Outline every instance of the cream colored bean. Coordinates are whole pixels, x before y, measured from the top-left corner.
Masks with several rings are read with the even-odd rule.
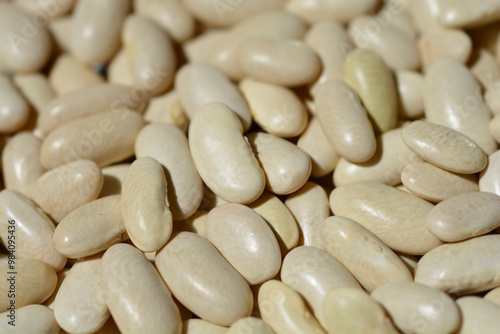
[[[66,262],[66,258],[56,250],[52,242],[52,238],[54,231],[54,224],[31,200],[17,191],[6,189],[0,192],[0,227],[0,237],[5,245],[9,245],[9,231],[15,231],[15,244],[19,246],[15,247],[16,258],[33,258],[44,262],[54,267],[56,271],[62,270]]]
[[[130,1],[122,0],[104,3],[98,0],[86,0],[82,1],[78,1],[73,12],[73,19],[71,35],[71,51],[76,58],[86,63],[93,64],[99,64],[108,62],[119,48],[120,40],[120,31],[124,20],[130,8]]]
[[[154,123],[154,122],[174,125],[185,133],[187,132],[189,120],[183,109],[181,102],[178,95],[174,89],[169,92],[161,96],[153,98],[149,101],[147,108],[144,115],[144,119],[148,122]]]
[[[228,30],[222,29],[209,29],[196,36],[195,38],[189,40],[182,44],[181,48],[185,55],[188,61],[192,63],[209,63],[211,60],[212,54],[214,50],[214,45],[219,45],[224,38],[229,34]]]
[[[347,55],[343,67],[345,80],[358,94],[373,122],[373,125],[376,132],[385,132],[395,127],[397,118],[397,95],[396,86],[391,72],[382,59],[372,51],[363,49],[357,49]]]
[[[37,121],[38,128],[45,136],[57,127],[70,121],[109,111],[117,111],[125,108],[140,112],[144,111],[145,107],[146,97],[144,93],[125,86],[105,84],[101,84],[77,90],[60,96],[54,99],[43,108]]]
[[[323,303],[323,312],[327,317],[327,321],[325,327],[329,333],[348,334],[355,333],[392,334],[398,333],[387,316],[384,309],[377,303],[363,290],[347,287],[342,288],[333,289],[327,294]]]
[[[177,72],[175,80],[175,87],[184,109],[189,118],[193,119],[194,116],[203,105],[212,102],[218,102],[222,103],[235,112],[242,124],[244,132],[249,129],[251,122],[251,116],[245,101],[234,84],[229,81],[220,71],[211,65],[200,63],[191,63],[184,66]]]
[[[43,141],[41,151],[40,158],[42,165],[47,169],[51,169],[73,161],[84,159],[92,160],[102,167],[122,160],[133,155],[135,138],[144,124],[142,117],[136,112],[124,109],[99,114],[68,122],[53,130]]]
[[[199,206],[203,198],[203,183],[195,167],[185,135],[179,129],[174,126],[165,124],[152,123],[144,127],[137,136],[135,144],[135,154],[137,158],[147,157],[151,157],[157,160],[166,170],[168,202],[173,216],[173,220],[177,221],[185,219],[192,215]]]
[[[469,192],[452,197],[445,200],[434,207],[429,213],[426,219],[426,226],[428,230],[442,240],[448,242],[455,242],[486,234],[500,226],[500,196],[491,193],[483,192]]]
[[[379,12],[376,17],[376,18],[380,24],[388,24],[393,27],[402,32],[409,38],[415,42],[419,34],[417,28],[410,15],[409,9],[410,3],[405,1],[397,0],[390,0],[387,2],[385,2],[383,8]],[[389,16],[391,20],[387,21]]]
[[[415,272],[419,258],[418,256],[410,255],[396,252],[396,253],[398,256],[405,264],[413,275]]]
[[[102,188],[103,182],[103,176],[99,167],[95,162],[88,160],[78,160],[53,169],[40,176],[32,186],[29,192],[30,198],[46,213],[57,223],[61,221],[67,214],[81,206],[97,198]],[[48,192],[51,196],[46,196]]]
[[[328,292],[333,289],[343,287],[361,288],[357,281],[349,271],[338,260],[322,250],[314,247],[302,246],[294,249],[285,256],[281,270],[281,278],[282,282],[288,285],[301,294],[310,306],[313,313],[320,323],[324,326],[328,323],[327,319],[327,315],[323,313],[322,306]]]
[[[483,299],[496,304],[500,306],[500,287],[499,287],[489,291],[483,298]]]
[[[120,201],[121,203],[121,195],[114,195],[93,201],[84,205],[70,213],[59,223],[54,232],[53,242],[57,250],[69,258],[82,258],[96,254],[108,248],[114,244],[127,240],[128,236],[122,219]]]
[[[31,259],[15,258],[15,276],[12,281],[12,274],[9,274],[9,266],[7,257],[0,259],[0,264],[1,268],[5,268],[0,275],[0,309],[7,310],[14,300],[16,309],[31,304],[39,304],[49,298],[56,286],[57,276],[53,267],[45,263],[35,259]],[[8,290],[14,290],[15,298],[8,297],[13,293]],[[20,247],[16,248],[16,254],[20,248]],[[4,318],[2,322],[7,322]],[[24,321],[19,319],[19,323]],[[16,313],[16,317],[20,316]]]
[[[335,186],[342,186],[348,184],[362,182],[378,182],[394,186],[401,182],[401,173],[406,165],[411,162],[420,161],[417,155],[409,149],[407,145],[403,142],[401,135],[402,129],[398,128],[384,133],[377,137],[376,150],[372,158],[364,163],[353,163],[343,158],[340,159],[333,173],[333,179]]]
[[[247,39],[238,47],[237,52],[239,59],[239,64],[244,73],[249,77],[256,80],[278,85],[289,86],[300,86],[314,82],[318,77],[321,72],[321,64],[320,59],[313,49],[312,49],[303,42],[281,38],[271,37],[255,36]],[[301,67],[296,65],[301,63]]]
[[[123,47],[116,55],[110,63],[107,69],[107,74],[109,83],[113,84],[131,86],[137,86],[131,68],[129,67],[128,58],[126,50]]]
[[[122,35],[122,39],[127,55],[128,62],[135,84],[143,88],[151,95],[156,96],[164,92],[170,88],[173,82],[175,68],[177,63],[175,51],[171,42],[165,31],[156,23],[147,18],[135,14],[128,17],[123,24]]]
[[[270,280],[263,284],[259,290],[258,297],[258,303],[262,318],[273,330],[277,334],[293,334],[309,333],[324,334],[325,332],[314,317],[310,313],[300,295],[294,290],[287,285],[277,280]]]
[[[427,285],[442,290],[451,294],[468,294],[476,292],[488,290],[500,284],[500,277],[497,275],[500,267],[499,247],[500,243],[500,235],[487,235],[460,242],[447,244],[440,246],[432,250],[421,258],[418,264],[415,276],[415,282]]]
[[[108,167],[102,168],[103,180],[103,185],[100,193],[98,198],[102,198],[107,196],[121,194],[121,189],[123,181],[130,165],[129,163],[120,164],[114,165]]]
[[[424,113],[424,102],[423,97],[424,79],[423,75],[418,72],[406,71],[396,71],[396,79],[397,87],[400,99],[399,108],[399,116],[404,118],[415,119],[421,118]]]
[[[100,256],[92,258],[88,258],[73,265],[68,275],[61,285],[55,300],[54,309],[54,315],[58,323],[62,329],[71,333],[88,333],[97,331],[105,324],[110,315],[109,311],[103,300],[99,280],[101,261]]]
[[[255,132],[248,135],[248,140],[266,176],[266,188],[279,196],[289,194],[297,190],[304,185],[310,175],[312,166],[309,156],[295,145],[281,138],[262,132]]]
[[[243,128],[235,113],[221,103],[211,103],[199,109],[191,122],[189,129],[189,144],[195,165],[201,177],[207,186],[217,195],[230,202],[243,203],[250,203],[259,197],[265,186],[265,175],[253,153],[251,148],[246,139],[242,134]]]
[[[452,58],[446,57],[436,60],[427,72],[424,86],[425,114],[428,121],[432,123],[447,126],[466,135],[476,143],[488,154],[493,153],[497,148],[497,144],[489,133],[487,129],[490,119],[490,115],[480,93],[480,87],[468,69],[458,61]]]
[[[253,303],[251,291],[248,285],[245,281],[218,252],[214,246],[206,239],[190,232],[181,232],[170,241],[160,252],[156,257],[155,264],[166,283],[176,298],[197,316],[218,325],[228,326],[238,319],[249,315],[252,309]]]
[[[209,54],[207,62],[218,68],[232,80],[240,80],[244,78],[244,74],[239,64],[237,50],[241,43],[250,37],[255,36],[277,37],[289,39],[301,39],[306,30],[306,26],[304,22],[294,15],[285,12],[281,10],[274,10],[265,12],[249,17],[232,27],[221,39],[215,41],[210,50],[206,50]]]
[[[254,317],[246,317],[248,318],[243,318],[239,320],[232,324],[226,334],[271,334],[275,333],[272,330],[262,319]]]
[[[317,90],[315,98],[316,114],[323,130],[327,138],[334,149],[339,155],[352,162],[363,162],[369,160],[375,152],[376,148],[376,142],[374,132],[366,111],[362,105],[356,93],[344,83],[338,80],[331,80],[320,85]]]
[[[209,26],[230,26],[254,15],[271,10],[281,8],[285,1],[283,0],[261,0],[247,1],[237,0],[229,2],[225,2],[215,3],[210,0],[185,0],[184,3],[188,10],[200,21]]]
[[[49,82],[52,88],[57,95],[61,95],[81,89],[104,83],[104,79],[102,76],[95,72],[87,65],[66,54],[63,54],[58,57],[49,74]]]
[[[194,35],[196,26],[194,20],[188,11],[183,7],[179,1],[173,0],[162,1],[154,0],[134,0],[134,8],[136,12],[153,20],[165,29],[173,40],[178,43],[182,43],[188,40]]]
[[[298,245],[313,246],[321,249],[322,248],[320,236],[320,225],[323,220],[327,218],[330,214],[327,195],[324,189],[316,183],[309,181],[300,189],[286,198],[285,204],[293,215],[297,222],[299,227],[299,238]]]
[[[267,132],[275,136],[287,138],[288,137],[294,137],[301,134],[306,127],[308,118],[306,108],[300,99],[290,89],[275,85],[260,82],[250,79],[246,79],[240,82],[239,87],[245,97],[254,120],[258,124]]]
[[[421,284],[407,281],[389,283],[378,288],[370,296],[383,305],[390,315],[396,326],[405,333],[454,333],[460,326],[461,318],[459,310],[453,299],[445,293],[439,290],[431,288]]]
[[[145,252],[152,252],[156,251],[166,243],[170,237],[172,230],[172,214],[170,210],[167,195],[167,181],[161,164],[153,158],[147,157],[142,157],[134,161],[128,170],[122,185],[121,210],[124,223],[130,238],[136,247]]]
[[[264,220],[255,212],[249,208],[240,204],[235,204],[229,203],[217,207],[211,210],[207,216],[205,226],[205,236],[217,249],[224,257],[248,282],[251,285],[259,284],[275,276],[278,272],[281,265],[281,255],[279,245],[271,229]]]
[[[13,76],[13,81],[15,85],[19,88],[22,94],[26,99],[29,104],[33,107],[37,114],[40,114],[41,110],[55,97],[55,95],[51,88],[49,83],[47,77],[39,73],[31,73],[29,74],[17,74]]]
[[[47,307],[42,305],[29,305],[16,309],[14,317],[15,321],[13,323],[15,327],[8,323],[13,319],[9,317],[9,311],[0,314],[0,317],[5,320],[0,323],[0,331],[3,333],[12,333],[35,334],[43,333],[46,334],[59,334],[60,329],[54,317],[53,311]]]
[[[40,162],[41,141],[32,134],[28,132],[20,132],[9,139],[3,150],[2,154],[3,180],[7,189],[12,189],[20,192],[27,196],[31,187],[35,182],[45,171]]]
[[[500,78],[500,64],[498,64],[496,57],[492,53],[485,49],[481,48],[476,50],[471,57],[473,62],[470,66],[471,72],[475,77],[482,85],[486,90],[495,89],[495,84]]]
[[[66,14],[73,9],[74,5],[76,1],[72,0],[58,1],[57,4],[50,3],[44,2],[40,2],[37,0],[15,0],[16,4],[17,4],[32,15],[42,12],[52,20],[54,18]]]
[[[438,59],[444,57],[452,57],[462,63],[466,63],[471,54],[472,48],[472,42],[469,36],[464,31],[460,30],[436,28],[425,32],[420,38],[418,44],[424,70],[428,70],[431,65]]]
[[[328,218],[322,222],[320,229],[321,240],[324,248],[329,254],[339,260],[354,276],[366,290],[370,292],[380,286],[389,282],[404,280],[412,280],[412,275],[405,265],[393,251],[371,232],[356,222],[348,218],[337,216],[333,216]]]
[[[183,321],[182,327],[182,334],[225,334],[229,329],[226,327],[216,325],[201,319],[194,318]]]
[[[412,2],[408,2],[406,6],[415,25],[418,31],[422,33],[437,27],[440,27],[441,25],[438,18],[437,7],[437,0],[424,0],[422,1]]]
[[[312,165],[311,174],[314,177],[321,177],[331,172],[335,167],[340,158],[331,145],[321,127],[317,117],[312,117],[308,125],[297,142],[297,146],[310,156]]]
[[[314,96],[319,85],[325,81],[334,79],[339,80],[343,80],[343,65],[347,50],[353,49],[354,47],[345,29],[340,23],[333,21],[319,21],[311,26],[304,38],[304,40],[319,56],[323,65],[323,69],[321,75],[311,88],[310,93]]]
[[[330,195],[330,206],[334,215],[344,216],[357,222],[377,236],[383,242],[393,250],[414,255],[422,255],[441,244],[441,242],[425,228],[425,218],[434,205],[413,195],[380,183],[355,183],[335,188]]]
[[[412,193],[419,197],[432,202],[439,202],[459,194],[476,191],[479,191],[477,175],[473,174],[458,174],[449,172],[426,162],[416,162],[407,165],[402,172],[401,177],[403,185]]]
[[[310,23],[326,20],[334,20],[345,23],[362,14],[370,12],[377,4],[377,0],[360,0],[350,1],[342,0],[338,1],[316,0],[309,1],[303,0],[292,0],[286,3],[286,9]]]
[[[264,191],[259,198],[248,206],[260,215],[267,223],[272,230],[279,244],[282,256],[283,256],[297,245],[299,238],[299,230],[295,219],[289,210],[281,200],[268,191]]]
[[[44,305],[48,307],[52,310],[54,309],[54,305],[55,299],[57,296],[58,291],[62,283],[67,276],[71,268],[66,267],[57,273],[57,282],[56,287],[53,292],[51,296],[43,302],[43,306]]]
[[[481,171],[487,165],[487,156],[475,142],[465,135],[448,127],[423,121],[415,121],[403,129],[402,134],[403,141],[421,158],[437,166],[452,172],[467,174],[472,174]]]
[[[50,36],[44,25],[39,22],[17,5],[4,2],[0,4],[0,45],[2,45],[0,52],[0,58],[4,68],[8,72],[35,72],[42,69],[48,60],[51,53],[51,43]]]
[[[500,306],[476,296],[468,296],[457,299],[457,303],[460,309],[462,316],[462,324],[459,331],[456,333],[461,334],[477,334],[496,333],[500,325]]]
[[[179,311],[173,300],[170,292],[154,267],[139,250],[130,245],[124,244],[117,244],[108,249],[102,258],[100,272],[100,282],[104,299],[118,327],[122,333],[136,333],[140,332],[151,333],[159,331],[166,333],[175,333],[180,334],[182,325]]]
[[[487,23],[492,22],[500,18],[500,4],[496,2],[491,2],[487,0],[464,0],[454,1],[447,0],[438,2],[438,10],[440,23],[448,27],[462,27],[460,28],[470,27],[487,24]]]
[[[208,210],[197,210],[194,214],[184,221],[173,226],[173,234],[184,231],[188,232],[192,232],[197,234],[205,238],[205,228],[206,218],[208,214]]]
[[[500,196],[500,151],[496,151],[488,157],[488,164],[486,168],[481,171],[479,181],[479,190],[481,191],[494,193]]]
[[[420,57],[416,46],[412,39],[408,38],[406,34],[395,27],[391,25],[378,24],[376,16],[361,15],[357,17],[350,22],[349,27],[349,35],[353,41],[356,47],[371,50],[377,53],[392,70],[417,70],[420,66]],[[377,24],[377,29],[373,29],[374,24]]]
[[[27,123],[29,116],[29,106],[24,98],[15,88],[7,76],[0,74],[0,111],[1,109],[0,118],[0,133],[11,133],[19,130]],[[0,8],[1,10],[1,3]]]
[[[48,25],[48,28],[52,35],[54,39],[55,45],[57,49],[63,51],[61,52],[69,53],[70,51],[72,24],[73,20],[71,15],[68,15],[56,18],[55,18],[50,21]]]

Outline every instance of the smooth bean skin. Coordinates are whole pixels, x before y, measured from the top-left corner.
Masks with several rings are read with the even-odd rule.
[[[459,331],[456,333],[461,334],[478,334],[495,333],[498,329],[500,325],[499,314],[500,316],[500,306],[476,296],[468,296],[457,299],[457,305],[459,306],[462,316],[462,324]]]
[[[113,195],[98,199],[84,205],[73,211],[63,218],[54,231],[53,242],[56,249],[62,254],[70,258],[84,258],[98,253],[108,248],[114,244],[127,240],[128,237],[121,213],[121,195]]]
[[[8,274],[9,270],[3,269],[0,278],[0,306],[2,310],[6,310],[10,306],[12,298],[7,297],[12,289],[11,285],[14,284],[15,292],[15,307],[18,308],[31,304],[39,304],[48,299],[56,287],[57,275],[53,267],[45,263],[35,259],[25,258],[15,258],[15,282],[10,281],[12,274]],[[9,268],[8,257],[0,259],[0,264],[2,268]]]
[[[255,285],[263,282],[275,276],[278,272],[281,265],[281,254],[278,243],[271,229],[264,220],[255,212],[249,208],[240,204],[229,203],[217,207],[211,210],[207,216],[205,226],[205,236],[218,250],[231,265],[247,280],[250,285]]]
[[[472,41],[468,34],[461,30],[436,28],[425,32],[418,41],[418,46],[422,60],[423,69],[428,70],[431,65],[438,59],[442,57],[451,57],[465,64],[471,55],[472,47]]]
[[[442,240],[448,242],[455,242],[486,234],[500,226],[500,196],[491,193],[483,192],[470,192],[451,197],[436,205],[428,214],[426,220],[426,226],[428,230]]]
[[[12,81],[21,92],[24,97],[37,113],[40,114],[41,110],[55,97],[55,95],[48,81],[47,77],[40,73],[29,73],[25,74],[21,73],[17,73],[12,77]]]
[[[202,319],[218,325],[228,326],[238,319],[250,315],[253,304],[252,293],[244,278],[221,256],[217,250],[207,239],[190,232],[182,232],[175,236],[171,240],[156,256],[155,263],[163,279],[176,298],[191,311]]]
[[[134,143],[137,135],[144,124],[142,117],[137,112],[126,110],[108,112],[68,122],[53,130],[43,141],[40,156],[41,164],[48,170],[73,161],[84,159],[92,160],[102,167],[122,160],[133,155],[134,151]]]
[[[12,133],[19,130],[27,123],[29,116],[29,106],[21,94],[15,88],[7,76],[0,74],[0,111],[1,109],[0,118],[0,133]]]
[[[155,123],[152,123],[145,126],[139,133],[135,142],[135,154],[137,158],[147,157],[151,157],[158,161],[165,169],[165,176],[167,180],[167,193],[169,206],[173,216],[173,220],[177,221],[185,219],[191,216],[199,206],[203,198],[203,184],[194,164],[186,137],[179,129],[172,125]]]
[[[496,304],[500,306],[500,287],[499,287],[489,291],[483,298],[484,299]]]
[[[383,285],[371,293],[371,297],[383,305],[390,315],[396,326],[404,332],[415,333],[454,333],[460,326],[461,318],[459,310],[453,299],[445,293],[439,290],[417,283],[406,281],[394,282]]]
[[[360,0],[350,1],[342,0],[338,1],[318,0],[307,1],[305,0],[291,0],[286,5],[286,9],[310,23],[326,20],[334,20],[346,23],[361,14],[369,12],[376,6],[377,2],[376,0]]]
[[[95,256],[75,263],[59,288],[54,305],[54,315],[59,325],[66,331],[73,333],[85,333],[94,332],[100,329],[106,322],[110,315],[108,308],[102,299],[99,278],[101,262],[100,256]]]
[[[199,174],[207,186],[217,195],[229,202],[242,203],[250,203],[259,197],[265,186],[265,175],[245,137],[242,135],[243,129],[239,120],[229,108],[220,103],[210,103],[199,109],[191,121],[189,129],[189,145],[194,162]]]
[[[339,80],[331,80],[320,85],[317,90],[315,98],[316,113],[321,126],[326,136],[336,152],[341,156],[352,162],[363,162],[369,160],[375,152],[376,148],[376,141],[373,129],[366,111],[362,105],[356,93],[344,83]]]
[[[461,0],[459,1],[444,1],[438,4],[438,17],[441,24],[448,27],[458,27],[462,28],[471,27],[479,25],[483,25],[496,20],[500,17],[500,4],[494,2],[490,3],[484,0],[477,1],[469,0]]]
[[[414,121],[402,130],[402,137],[404,142],[421,158],[437,166],[452,172],[467,174],[472,174],[481,171],[486,166],[487,160],[487,156],[479,146],[475,142],[465,135],[448,127],[423,121]]]
[[[185,134],[187,131],[189,120],[184,111],[177,93],[174,89],[167,93],[158,97],[153,98],[149,101],[148,106],[144,114],[144,119],[149,122],[154,123],[164,123],[174,125],[180,129]]]
[[[323,303],[323,312],[327,318],[325,328],[330,333],[337,333],[341,334],[358,333],[389,334],[399,333],[392,324],[384,309],[363,290],[349,287],[331,289],[327,294]]]
[[[138,249],[126,244],[117,244],[108,249],[104,254],[102,258],[100,272],[100,281],[103,291],[104,300],[109,309],[112,316],[121,332],[130,334],[139,332],[152,333],[160,331],[164,333],[173,333],[180,334],[182,326],[179,311],[173,300],[169,290],[153,266]]]
[[[322,222],[320,229],[321,241],[324,248],[329,254],[339,260],[353,275],[362,286],[369,292],[386,283],[403,280],[412,280],[412,275],[406,266],[395,253],[371,232],[351,219],[339,216],[334,216],[328,218]]]
[[[78,160],[68,164],[62,165],[47,172],[40,176],[32,186],[29,192],[30,198],[57,223],[63,219],[67,214],[84,204],[88,203],[97,198],[102,188],[103,182],[103,176],[101,170],[97,164],[90,160]],[[47,197],[47,192],[51,194]]]
[[[443,243],[425,228],[425,218],[434,205],[413,195],[380,183],[356,183],[337,187],[330,195],[330,206],[334,215],[347,217],[357,222],[372,232],[394,251],[415,255],[422,255]]]
[[[70,48],[75,57],[86,63],[93,64],[107,63],[119,48],[120,40],[120,31],[124,19],[130,8],[130,1],[124,0],[109,2],[104,2],[97,0],[85,0],[83,1],[78,1],[73,12],[71,35],[71,43]]]
[[[45,171],[40,162],[41,141],[31,133],[23,131],[11,137],[3,149],[2,154],[3,179],[6,188],[18,191],[28,196],[30,188]]]
[[[183,321],[182,326],[182,334],[226,334],[229,328],[225,327],[216,325],[204,320],[195,318],[191,318]]]
[[[424,77],[421,73],[414,71],[396,71],[396,83],[400,99],[399,108],[399,115],[405,118],[416,119],[422,117],[424,113],[424,102],[423,97]]]
[[[461,295],[488,290],[499,285],[500,278],[497,274],[500,267],[499,245],[500,235],[486,235],[455,243],[445,244],[435,248],[423,256],[419,261],[415,275],[415,282],[427,285],[442,290],[451,294],[456,294]]]
[[[134,86],[136,85],[134,76],[132,70],[129,66],[129,60],[127,55],[127,51],[122,47],[118,53],[117,53],[108,66],[107,71],[108,80],[112,84],[122,85],[129,86]]]
[[[16,249],[16,258],[33,258],[44,262],[52,266],[56,271],[60,271],[66,263],[66,259],[62,254],[57,251],[52,242],[52,238],[54,231],[54,224],[41,209],[36,206],[31,200],[17,191],[6,189],[0,192],[0,206],[2,209],[0,212],[0,237],[4,245],[8,245],[9,235],[9,231],[14,229],[7,227],[14,225],[16,244],[19,245]]]
[[[262,318],[273,330],[277,334],[283,334],[288,333],[292,334],[311,333],[324,334],[325,332],[314,317],[310,313],[300,295],[286,284],[276,280],[269,280],[260,287],[258,295],[258,303]]]
[[[335,258],[324,251],[313,247],[301,246],[292,250],[285,256],[281,270],[281,278],[282,282],[288,285],[301,294],[311,307],[314,315],[324,327],[327,322],[327,315],[323,313],[322,305],[326,297],[327,292],[335,288],[346,287],[361,288],[357,281],[349,271]]]
[[[488,157],[488,163],[485,169],[481,171],[479,179],[479,190],[481,191],[494,193],[500,196],[500,172],[499,174],[500,168],[500,151],[496,151]]]
[[[56,321],[53,311],[47,307],[42,305],[28,305],[16,309],[16,318],[23,320],[15,321],[15,327],[12,326],[7,322],[10,321],[9,315],[9,311],[0,314],[0,317],[5,320],[0,323],[0,331],[3,333],[12,333],[35,334],[57,334],[61,331]],[[11,331],[15,328],[13,332]]]
[[[166,243],[170,237],[172,230],[173,219],[169,206],[167,195],[167,181],[164,174],[162,165],[154,158],[146,157],[136,159],[128,170],[122,185],[121,208],[123,220],[129,236],[131,240],[137,248],[144,252],[152,252],[156,251]]]

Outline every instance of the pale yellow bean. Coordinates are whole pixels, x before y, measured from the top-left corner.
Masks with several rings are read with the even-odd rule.
[[[243,130],[241,123],[235,113],[221,103],[210,103],[199,109],[192,120],[189,129],[189,145],[194,162],[199,174],[207,186],[217,195],[230,202],[243,203],[250,203],[259,197],[265,186],[265,175],[253,153],[251,148],[246,139],[242,134]]]
[[[411,18],[415,24],[416,28],[420,33],[424,33],[427,31],[437,27],[440,27],[441,25],[438,19],[438,14],[436,9],[437,5],[437,0],[421,0],[423,1],[409,2],[407,3],[406,7],[408,10]]]
[[[156,251],[166,243],[171,235],[173,222],[168,200],[167,195],[167,181],[161,164],[153,158],[147,157],[140,157],[133,162],[128,170],[122,185],[121,210],[124,223],[130,238],[136,247],[145,252],[152,252]]]
[[[71,36],[72,29],[71,28],[73,20],[71,15],[67,15],[52,19],[49,23],[48,28],[52,35],[55,43],[55,47],[62,52],[68,53],[70,52]]]
[[[169,205],[173,216],[173,220],[177,221],[185,219],[192,215],[199,206],[203,198],[203,184],[194,164],[190,151],[188,142],[184,134],[179,129],[172,125],[156,123],[152,123],[145,126],[139,133],[135,142],[135,154],[137,158],[147,157],[151,157],[157,160],[164,168],[168,190],[167,192]]]
[[[337,187],[330,195],[330,206],[334,215],[344,216],[357,222],[377,236],[383,242],[393,250],[412,255],[422,255],[441,244],[440,240],[430,233],[425,226],[425,217],[434,206],[430,203],[413,195],[380,183],[356,183]]]
[[[169,290],[154,267],[139,250],[130,245],[124,244],[117,244],[108,249],[102,258],[100,272],[100,282],[104,299],[110,311],[112,316],[121,332],[131,334],[140,332],[149,333],[159,332],[180,334],[182,326],[179,311],[173,300]]]
[[[21,132],[11,137],[3,149],[2,155],[3,179],[6,188],[15,190],[20,192],[27,196],[31,187],[35,182],[45,171],[40,162],[41,141],[32,134],[28,132]]]
[[[325,327],[328,322],[328,316],[323,313],[322,306],[328,292],[333,289],[337,288],[346,287],[361,288],[357,281],[344,265],[335,258],[324,251],[314,247],[302,246],[294,249],[285,256],[281,270],[281,280],[303,296],[311,308],[311,310],[320,323]]]
[[[399,282],[394,282],[383,285],[371,293],[371,297],[384,306],[397,327],[405,333],[454,333],[460,327],[461,317],[459,309],[452,298],[442,291],[420,284],[408,281],[403,281]]]
[[[341,81],[337,80],[330,80],[320,85],[317,90],[315,96],[316,114],[323,130],[327,138],[334,149],[339,155],[352,162],[363,162],[369,160],[375,152],[376,148],[376,141],[373,129],[366,111],[362,105],[357,95],[351,88]]]
[[[496,333],[500,325],[500,306],[476,296],[468,296],[457,299],[457,305],[459,306],[462,316],[462,324],[457,334],[477,334]]]
[[[16,4],[17,4],[32,15],[37,14],[46,19],[52,19],[68,13],[68,12],[72,10],[75,4],[76,0],[71,0],[57,1],[56,3],[48,2],[41,2],[37,0],[14,0]]]
[[[62,329],[71,333],[92,333],[100,329],[107,321],[110,315],[109,311],[103,300],[99,280],[101,261],[100,255],[92,258],[87,258],[74,264],[69,273],[60,287],[54,303],[54,315],[59,325]]]
[[[470,56],[472,51],[472,43],[471,39],[464,31],[460,30],[436,28],[423,33],[418,42],[418,46],[420,53],[424,70],[428,70],[431,65],[438,59],[442,57],[452,57],[462,63],[466,63]]]
[[[488,157],[488,164],[485,169],[481,170],[479,181],[479,190],[481,191],[494,193],[500,196],[500,151],[496,151]]]
[[[423,75],[418,72],[408,71],[396,71],[396,80],[399,97],[399,116],[404,118],[415,119],[421,118],[424,113],[424,102],[423,97],[424,79]]]
[[[183,109],[181,102],[178,95],[175,90],[171,90],[171,91],[163,95],[151,99],[145,112],[144,119],[148,122],[154,123],[154,122],[174,125],[185,133],[187,132],[189,120]]]
[[[69,272],[71,268],[67,267],[66,267],[57,273],[57,282],[56,287],[53,292],[51,296],[43,302],[43,306],[44,305],[48,307],[52,310],[54,309],[54,304],[56,296],[57,298],[57,293],[62,283],[69,273]]]
[[[47,77],[40,73],[36,73],[24,74],[20,73],[13,76],[13,81],[15,85],[19,88],[22,94],[26,99],[29,104],[33,107],[37,114],[40,114],[41,110],[55,97],[55,95],[51,88],[49,83]]]
[[[262,318],[273,330],[277,334],[296,334],[309,333],[322,334],[326,333],[316,320],[310,313],[300,295],[294,290],[287,285],[277,280],[269,280],[260,287],[258,295],[258,303]]]
[[[484,299],[491,302],[496,304],[500,306],[500,287],[499,287],[489,291],[483,298]]]
[[[105,250],[114,244],[127,240],[128,236],[123,222],[120,203],[121,199],[121,195],[114,195],[105,197],[86,204],[75,210],[66,216],[57,226],[54,232],[53,241],[57,250],[69,258],[83,258],[87,256],[93,255]]]
[[[285,87],[260,82],[250,79],[245,79],[240,82],[239,87],[243,94],[249,106],[250,112],[254,120],[258,124],[268,133],[276,136],[285,138],[298,136],[303,132],[307,125],[308,118],[306,109],[303,103],[294,92]]]
[[[482,85],[486,90],[491,90],[495,89],[495,84],[500,78],[500,65],[497,61],[496,57],[489,51],[483,48],[474,51],[471,58],[472,62],[470,66],[472,73],[475,77]]]
[[[193,319],[184,320],[182,324],[182,334],[225,334],[229,329],[226,327],[216,325],[202,319],[192,318]]]
[[[323,0],[314,0],[310,1],[304,0],[292,0],[287,2],[286,9],[310,23],[326,20],[336,20],[345,23],[360,15],[372,11],[377,4],[377,0],[356,0],[352,1],[344,0],[333,1]]]
[[[99,114],[68,122],[53,130],[43,141],[40,156],[41,164],[47,169],[51,169],[73,161],[84,159],[92,160],[102,167],[120,161],[133,155],[135,138],[144,124],[142,117],[136,112],[124,109]]]
[[[448,27],[458,27],[463,28],[484,25],[500,18],[500,3],[494,2],[496,1],[491,2],[487,0],[462,0],[456,1],[446,0],[437,2],[438,6],[438,15],[440,23]]]
[[[131,165],[128,163],[123,163],[102,168],[103,178],[103,185],[99,197],[100,198],[108,196],[113,195],[121,194],[121,190],[122,184],[128,169]]]
[[[287,197],[285,204],[295,218],[299,228],[299,238],[298,245],[313,246],[321,249],[320,223],[330,215],[327,195],[324,189],[320,186],[312,181],[308,181],[302,188]]]
[[[348,334],[355,333],[392,334],[399,333],[392,324],[384,309],[363,290],[353,288],[345,287],[341,288],[333,289],[327,294],[323,303],[323,312],[327,318],[327,322],[325,326],[329,333]]]
[[[134,76],[131,69],[128,62],[129,62],[126,50],[123,47],[116,55],[113,59],[108,66],[107,71],[107,75],[109,83],[113,84],[129,86],[135,86],[144,87],[136,84]]]
[[[155,261],[156,266],[174,296],[191,311],[202,319],[218,325],[227,326],[240,318],[248,316],[252,310],[253,302],[251,290],[241,275],[221,256],[217,250],[207,239],[190,232],[182,232],[173,238],[157,255]]]
[[[0,110],[2,111],[0,114],[0,133],[12,133],[19,130],[27,123],[29,116],[29,106],[24,98],[16,89],[7,76],[0,74]],[[1,3],[0,8],[1,10]]]
[[[12,245],[13,239],[16,258],[33,258],[44,262],[52,266],[57,271],[61,270],[64,266],[66,262],[66,258],[55,249],[52,239],[54,232],[54,224],[31,200],[17,191],[6,189],[0,192],[0,230],[0,237],[4,245]],[[15,241],[11,236],[15,235]]]
[[[67,214],[81,206],[96,199],[101,191],[103,183],[103,176],[99,167],[95,162],[88,160],[78,160],[53,169],[40,176],[32,186],[29,192],[30,198],[46,213],[57,223],[61,221]],[[46,196],[48,192],[51,196]]]
[[[243,318],[239,320],[232,324],[226,334],[271,334],[275,333],[272,330],[262,319],[254,317],[246,317],[248,318]]]
[[[196,37],[185,42],[181,47],[188,61],[192,63],[200,62],[203,63],[207,63],[211,62],[212,53],[214,52],[214,45],[219,45],[225,38],[228,34],[228,30],[224,29],[209,29],[196,36]],[[229,76],[226,72],[225,74]]]
[[[0,323],[0,331],[3,333],[12,333],[35,334],[59,334],[60,329],[57,323],[52,310],[45,306],[41,305],[29,305],[19,308],[16,306],[15,314],[13,315],[8,311],[0,314],[0,318],[4,319]]]
[[[366,290],[370,292],[382,285],[391,282],[403,280],[412,280],[412,275],[405,265],[393,251],[371,232],[351,219],[339,216],[334,216],[328,218],[321,223],[320,231],[322,244],[325,250],[331,255],[337,259],[348,269]]]
[[[175,51],[171,42],[167,34],[158,24],[147,18],[136,14],[127,17],[123,25],[122,34],[122,39],[126,52],[128,62],[135,84],[143,88],[151,95],[156,96],[168,90],[172,86],[177,61]]]
[[[500,248],[500,235],[486,235],[455,243],[445,244],[438,247],[425,254],[419,261],[415,275],[415,282],[427,285],[442,290],[451,294],[456,294],[461,295],[488,290],[497,286],[500,284],[500,278],[497,273],[500,269],[500,257],[498,256]]]

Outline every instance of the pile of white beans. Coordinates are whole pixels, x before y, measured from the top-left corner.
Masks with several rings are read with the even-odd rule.
[[[0,0],[0,302],[0,333],[261,334],[350,333],[500,333],[500,49],[500,0]]]

